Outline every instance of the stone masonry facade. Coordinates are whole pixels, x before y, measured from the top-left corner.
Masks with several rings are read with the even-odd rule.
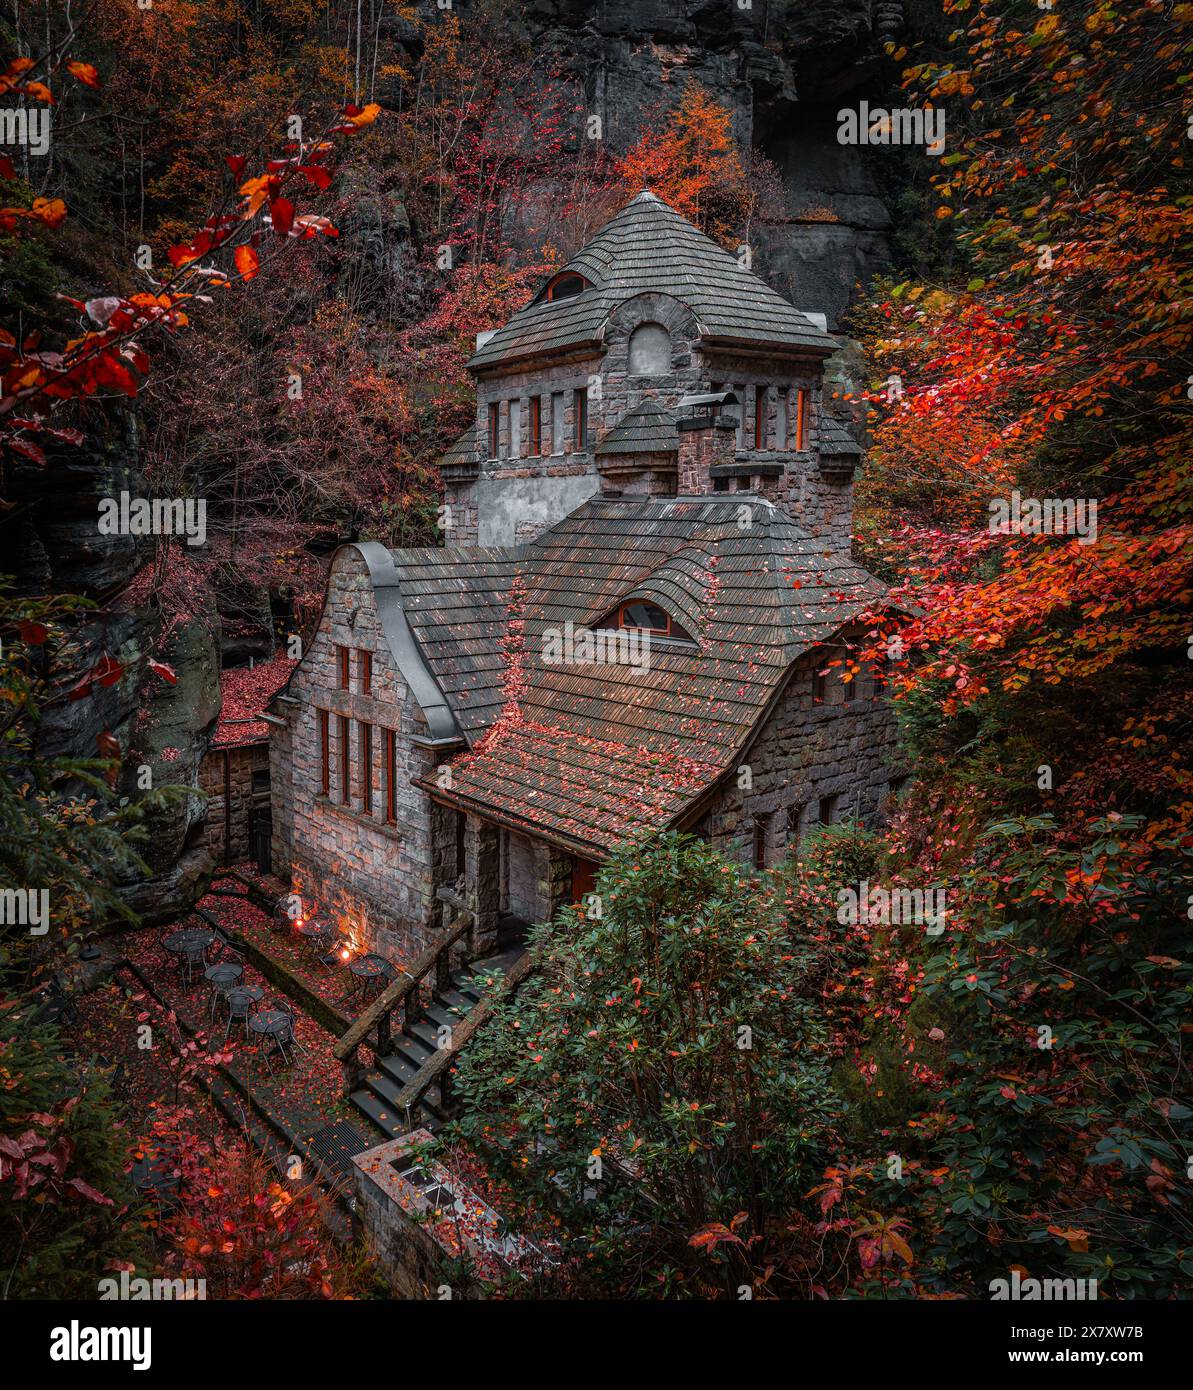
[[[425,719],[396,667],[381,627],[367,567],[355,549],[345,548],[337,554],[329,580],[328,600],[316,634],[287,691],[288,727],[276,731],[271,743],[274,871],[284,876],[288,866],[294,889],[310,894],[330,912],[354,947],[367,947],[388,956],[404,957],[429,943],[442,918],[435,892],[443,867],[435,865],[430,798],[412,780],[433,773],[439,758],[416,740],[426,737]],[[387,819],[386,730],[394,733],[394,820]],[[328,715],[329,789],[324,794],[320,711]],[[349,795],[343,796],[342,719],[348,722],[350,757]],[[367,773],[371,808],[367,810],[360,726],[371,728]],[[337,647],[349,651],[349,687],[341,689]],[[363,692],[361,652],[371,656],[370,693]]]

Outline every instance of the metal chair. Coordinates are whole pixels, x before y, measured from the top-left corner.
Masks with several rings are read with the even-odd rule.
[[[229,991],[241,985],[244,973],[243,965],[238,962],[225,962],[225,964],[236,964],[239,970],[239,974],[235,979],[225,982],[211,981],[209,1020],[214,1020],[219,1002],[224,999]]]
[[[281,1055],[287,1066],[292,1065],[293,1058],[289,1049],[294,1047],[304,1050],[294,1034],[294,1014],[284,1013],[282,1023],[278,1030],[269,1035],[277,1050]],[[264,1053],[271,1075],[274,1069],[273,1062],[273,1048]]]
[[[235,987],[226,991],[223,996],[229,1010],[224,1039],[226,1045],[233,1023],[240,1022],[243,1027],[245,1042],[249,1042],[249,1018],[257,1001],[243,987]]]
[[[244,955],[230,940],[220,928],[213,928],[214,940],[208,949],[211,963],[227,958],[239,962],[243,961]]]
[[[180,967],[185,977],[186,985],[189,989],[193,985],[196,971],[201,973],[206,967],[205,947],[197,945],[186,947],[181,954],[180,961]]]

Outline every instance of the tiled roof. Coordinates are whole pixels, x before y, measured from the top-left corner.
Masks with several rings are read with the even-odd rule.
[[[848,455],[862,456],[863,451],[851,432],[847,423],[826,411],[820,418],[819,452],[824,457],[838,457]]]
[[[502,645],[508,621],[509,592],[516,570],[515,549],[447,547],[390,551],[399,576],[402,604],[426,661],[465,735],[476,735],[495,719],[501,702],[501,679],[504,668]]]
[[[477,458],[477,427],[474,420],[463,432],[445,451],[438,460],[439,467],[475,463]]]
[[[476,370],[538,354],[599,346],[608,316],[627,300],[641,293],[666,293],[688,306],[697,317],[703,340],[778,347],[827,355],[836,346],[832,339],[732,256],[651,192],[642,192],[625,207],[563,268],[583,276],[590,284],[580,295],[554,302],[540,298],[517,313],[478,349],[468,364]]]
[[[270,725],[260,718],[277,692],[287,683],[297,662],[280,654],[252,667],[226,668],[220,673],[221,707],[215,732],[210,745],[214,751],[266,742]]]
[[[594,451],[598,455],[649,452],[665,453],[678,451],[678,432],[674,415],[653,399],[647,399],[635,408],[627,412],[607,434]]]
[[[465,588],[485,587],[486,603],[453,594],[457,573],[446,559],[437,584],[422,578],[421,613],[412,620],[430,667],[451,677],[450,702],[465,690],[472,751],[454,760],[452,799],[537,826],[550,835],[608,850],[635,825],[667,825],[734,762],[796,657],[824,641],[882,596],[883,586],[839,552],[828,552],[771,503],[740,498],[609,499],[593,498],[521,551],[488,552],[483,578],[464,578]],[[599,623],[621,600],[637,593],[659,602],[693,635],[696,645],[654,643],[648,670],[617,664],[548,664],[542,661],[546,630]],[[522,656],[513,675],[501,643],[516,572],[525,588]],[[478,740],[478,711],[496,722]],[[754,509],[750,527],[739,525],[743,503]],[[474,636],[478,611],[485,616],[484,638]],[[405,571],[407,551],[394,557]]]

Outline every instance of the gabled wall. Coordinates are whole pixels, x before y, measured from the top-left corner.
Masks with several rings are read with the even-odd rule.
[[[854,678],[858,686],[855,698],[848,702],[839,666],[826,675],[823,701],[815,698],[815,676],[840,649],[823,647],[800,658],[781,697],[742,761],[750,776],[735,776],[719,794],[696,829],[724,854],[746,864],[753,861],[755,817],[764,819],[768,866],[776,866],[793,846],[795,827],[788,822],[793,808],[800,808],[799,831],[804,832],[816,821],[821,798],[839,797],[838,820],[852,810],[865,825],[881,824],[899,770],[895,719],[883,694],[875,692],[873,678],[868,672]]]
[[[427,732],[424,718],[394,663],[380,625],[373,589],[365,562],[354,548],[345,546],[334,559],[321,623],[286,692],[299,704],[276,703],[274,709],[287,718],[287,728],[272,730],[270,751],[274,872],[284,879],[289,868],[295,888],[310,893],[352,929],[360,944],[395,958],[425,945],[439,918],[435,899],[430,799],[411,779],[432,772],[439,759],[413,740]],[[385,728],[396,731],[396,821],[387,824],[383,767]],[[338,714],[350,717],[353,777],[349,805],[341,800]],[[359,727],[362,720],[374,726],[371,766],[372,814],[363,811]],[[330,712],[331,748],[330,797],[321,791],[320,707]],[[351,650],[351,689],[339,690],[335,645]],[[360,693],[359,651],[372,653],[372,695]]]

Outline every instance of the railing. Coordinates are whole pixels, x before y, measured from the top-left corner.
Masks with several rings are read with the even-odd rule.
[[[395,1110],[405,1115],[407,1133],[413,1128],[410,1114],[437,1081],[440,1092],[440,1109],[446,1113],[451,1105],[450,1085],[451,1067],[455,1057],[472,1036],[487,1020],[501,999],[514,991],[531,972],[533,963],[531,953],[526,951],[508,970],[497,987],[484,995],[458,1026],[452,1026],[450,1044],[441,1048],[424,1062],[415,1075],[402,1089],[395,1101]]]
[[[399,1008],[404,1010],[405,1028],[408,1032],[421,1019],[423,1012],[421,989],[424,978],[434,971],[434,992],[442,994],[450,988],[450,949],[472,928],[472,914],[465,912],[451,922],[442,936],[424,951],[410,967],[389,984],[346,1030],[333,1049],[333,1056],[343,1065],[346,1094],[355,1088],[364,1077],[357,1056],[359,1047],[368,1039],[375,1056],[385,1055],[390,1049],[393,1015]]]

